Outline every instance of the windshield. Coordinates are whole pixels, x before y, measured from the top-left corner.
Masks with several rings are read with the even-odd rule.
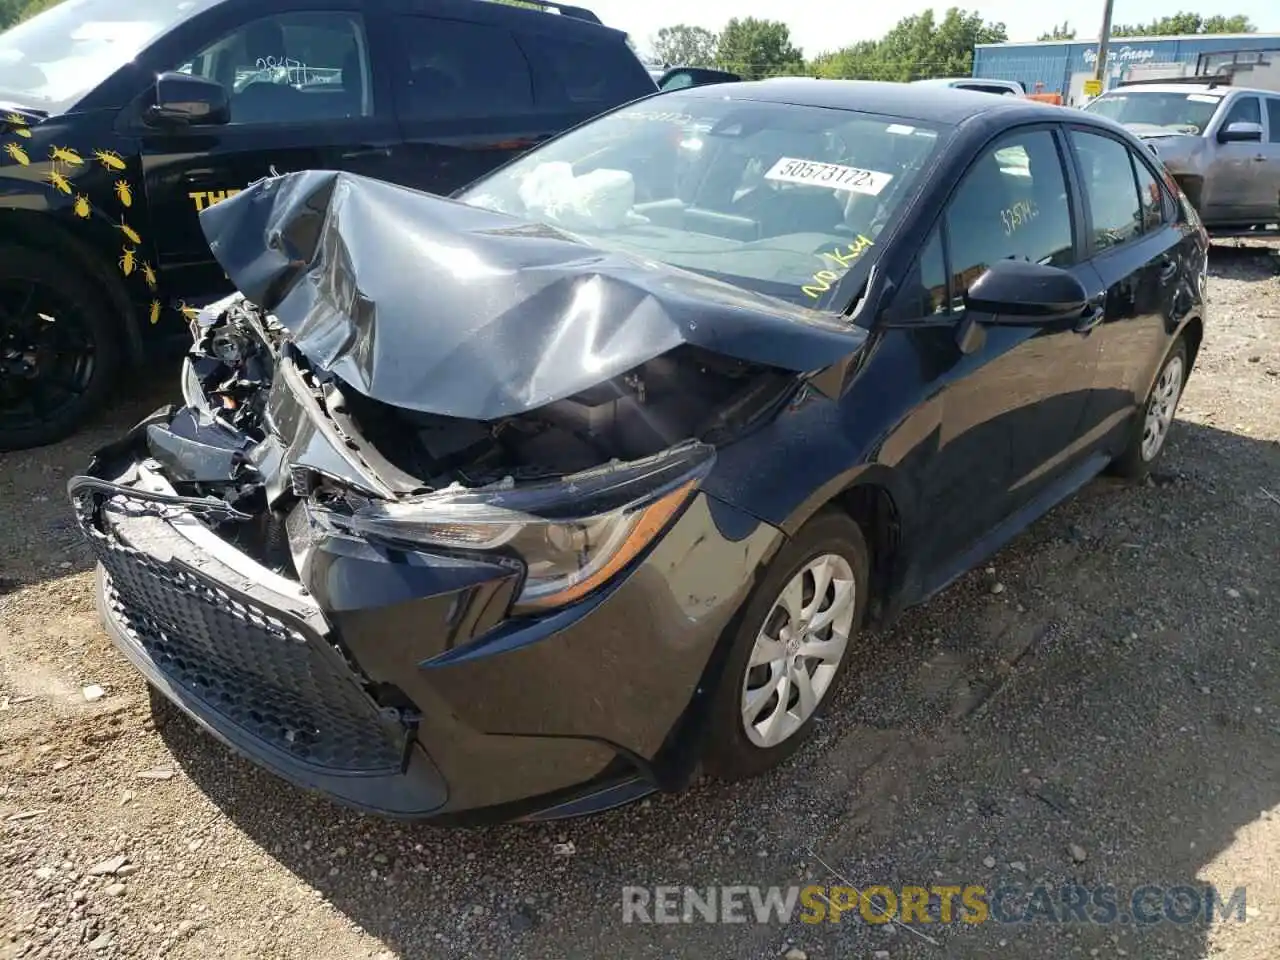
[[[218,1],[212,0],[66,0],[0,34],[0,97],[52,111],[73,104],[130,60],[134,59],[152,40],[180,22]]]
[[[836,283],[851,269],[872,259],[866,255],[908,195],[939,140],[939,131],[910,121],[848,111],[678,93],[650,99],[603,116],[503,168],[458,195],[465,202],[558,226],[592,243],[703,274],[804,306],[828,309]]]
[[[1114,92],[1098,97],[1085,107],[1086,111],[1096,113],[1125,125],[1155,127],[1174,133],[1201,135],[1210,122],[1222,99],[1220,95],[1176,92],[1135,92]]]

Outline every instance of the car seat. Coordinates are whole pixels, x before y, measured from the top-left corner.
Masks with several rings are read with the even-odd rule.
[[[298,98],[303,95],[287,83],[277,83],[267,79],[255,79],[231,97],[231,122],[240,123],[293,119],[297,116]],[[247,65],[254,66],[260,61],[284,61],[286,51],[283,30],[276,20],[268,18],[251,23],[245,30],[245,58]]]

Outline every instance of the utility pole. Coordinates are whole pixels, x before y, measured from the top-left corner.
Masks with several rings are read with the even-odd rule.
[[[1114,0],[1104,0],[1104,8],[1102,24],[1099,40],[1094,75],[1095,81],[1102,82],[1105,76],[1106,65],[1109,49]]]

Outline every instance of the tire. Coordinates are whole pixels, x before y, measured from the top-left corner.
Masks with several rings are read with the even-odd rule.
[[[1163,452],[1189,372],[1189,354],[1185,339],[1179,336],[1167,355],[1140,409],[1135,415],[1126,449],[1112,461],[1110,472],[1120,477],[1138,482],[1146,477]],[[1147,442],[1148,430],[1153,428],[1153,417],[1157,419],[1164,416],[1163,429],[1154,445]],[[1163,415],[1154,413],[1154,406],[1163,404],[1165,411]]]
[[[862,530],[847,514],[826,509],[811,519],[779,552],[747,602],[745,612],[736,631],[710,711],[704,765],[707,772],[720,779],[737,780],[761,774],[787,759],[810,735],[814,718],[824,711],[847,671],[868,603],[870,562]],[[838,621],[843,627],[848,612],[847,640],[836,664],[808,657],[791,667],[797,644],[788,627],[785,632],[792,644],[777,647],[784,657],[762,666],[750,667],[758,636],[767,630],[773,637],[784,637],[783,626],[792,619],[785,611],[784,590],[799,577],[804,586],[800,607],[811,616],[837,605],[838,592],[829,588],[825,601],[814,608],[811,596],[814,585],[808,566],[822,558],[831,558],[832,583],[852,582],[852,601],[840,606]],[[791,678],[798,667],[808,673],[817,704],[807,715]],[[757,699],[752,716],[754,736],[749,734],[744,716],[748,686]],[[785,690],[790,706],[784,715],[778,715],[778,684],[783,675],[787,676]],[[816,633],[812,650],[831,640],[829,626]],[[783,738],[770,743],[770,735]],[[769,727],[770,719],[781,726]]]
[[[15,247],[0,247],[0,452],[44,446],[69,436],[93,413],[100,409],[114,382],[122,356],[122,334],[99,289],[76,269],[43,252]],[[59,323],[47,323],[39,314],[54,316]],[[32,397],[38,394],[43,398],[38,407]]]

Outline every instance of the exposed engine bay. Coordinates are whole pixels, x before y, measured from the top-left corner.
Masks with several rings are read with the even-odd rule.
[[[291,440],[272,419],[273,382],[282,363],[294,368],[348,449],[358,455],[396,493],[412,495],[459,485],[475,489],[496,484],[557,478],[616,462],[650,457],[684,440],[722,441],[780,401],[798,381],[794,374],[724,357],[687,344],[589,390],[529,412],[492,421],[468,420],[395,407],[357,392],[334,375],[315,370],[295,348],[280,321],[238,295],[220,303],[203,316],[188,361],[185,389],[188,407],[177,412],[167,427],[149,427],[148,445],[180,493],[198,496],[215,495],[245,510],[279,460],[258,450],[266,444]],[[294,471],[290,488],[297,495],[342,480],[319,472],[305,479],[297,464],[285,464]]]

